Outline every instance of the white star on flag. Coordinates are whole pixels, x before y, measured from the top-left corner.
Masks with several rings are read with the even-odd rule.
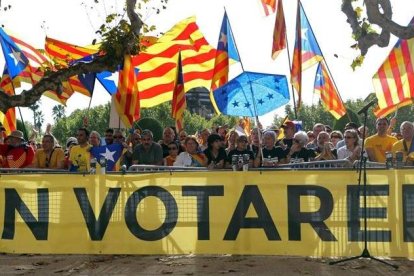
[[[15,49],[11,49],[12,53],[9,53],[9,56],[14,60],[15,66],[17,66],[19,62],[24,63],[24,60],[22,58],[22,53],[14,50]]]
[[[220,39],[219,41],[223,43],[224,47],[227,47],[227,35],[225,33],[221,32]]]
[[[105,77],[104,79],[108,81],[113,81],[111,82],[117,83],[119,78],[118,73],[119,72],[115,72],[111,74],[110,75]]]
[[[308,40],[307,34],[308,28],[302,28],[301,31],[301,36],[303,40]]]
[[[112,160],[110,161],[115,162],[114,157],[114,153],[115,155],[116,151],[111,152],[108,148],[104,149],[107,151],[104,153],[100,153],[100,155],[105,157],[107,161],[108,160]]]

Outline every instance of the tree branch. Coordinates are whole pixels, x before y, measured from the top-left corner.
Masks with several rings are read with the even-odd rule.
[[[24,91],[18,95],[9,95],[0,89],[0,110],[4,113],[10,108],[18,106],[28,107],[38,101],[44,92],[51,90],[52,91],[59,91],[63,81],[67,81],[70,77],[88,73],[98,73],[104,71],[109,71],[114,72],[119,64],[121,63],[121,58],[125,54],[131,54],[132,45],[134,45],[138,42],[137,37],[140,34],[143,23],[139,16],[135,11],[136,0],[126,0],[127,9],[127,13],[131,23],[131,32],[133,35],[128,35],[128,41],[122,47],[122,55],[116,57],[114,56],[103,55],[96,57],[91,63],[80,63],[51,73],[42,78],[40,81],[29,90]]]
[[[368,19],[368,24],[377,24],[381,29],[381,34],[370,33],[363,29],[358,21],[357,15],[352,5],[353,0],[343,0],[341,11],[347,16],[347,21],[350,25],[354,36],[362,55],[366,55],[366,54],[371,46],[376,45],[380,47],[385,47],[389,45],[390,37],[390,32],[400,38],[407,39],[414,37],[414,26],[403,27],[393,21],[392,20],[392,8],[390,0],[365,0],[364,2],[366,6]]]

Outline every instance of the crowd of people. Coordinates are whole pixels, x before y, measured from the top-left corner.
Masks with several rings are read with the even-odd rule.
[[[125,134],[122,130],[107,129],[103,137],[96,131],[90,131],[85,128],[79,128],[75,137],[68,137],[66,144],[62,146],[48,130],[42,138],[41,145],[25,141],[23,133],[17,129],[7,136],[3,135],[5,130],[0,128],[0,168],[24,168],[57,169],[82,172],[88,172],[91,168],[91,148],[120,143],[122,152],[113,170],[117,170],[135,165],[141,165],[203,167],[210,169],[227,169],[232,167],[232,156],[248,156],[248,166],[252,168],[267,167],[274,167],[292,162],[304,162],[324,160],[345,160],[350,164],[361,158],[362,140],[366,136],[364,148],[369,161],[378,162],[386,162],[386,152],[393,152],[394,156],[401,151],[406,165],[411,165],[414,158],[414,146],[412,142],[414,134],[414,127],[413,123],[406,121],[401,124],[399,132],[393,132],[395,118],[391,122],[386,118],[377,118],[375,126],[375,133],[364,126],[360,126],[352,122],[347,123],[343,130],[333,130],[330,126],[319,123],[315,123],[312,130],[306,132],[299,129],[292,120],[284,122],[280,129],[274,128],[264,130],[257,128],[247,130],[241,119],[235,127],[220,126],[210,129],[203,129],[195,135],[189,135],[183,130],[177,133],[173,127],[164,127],[162,139],[155,142],[153,134],[149,129],[142,130],[136,129]]]

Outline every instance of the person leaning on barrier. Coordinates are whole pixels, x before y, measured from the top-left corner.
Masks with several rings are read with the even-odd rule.
[[[167,155],[164,159],[164,166],[173,166],[174,162],[175,162],[178,155],[179,150],[179,146],[177,142],[175,140],[168,145],[169,155]]]
[[[242,135],[237,138],[236,147],[235,149],[231,150],[228,154],[226,162],[226,168],[231,168],[232,166],[232,156],[235,155],[241,155],[248,154],[249,156],[249,168],[255,167],[254,166],[253,160],[254,162],[254,155],[252,151],[248,149],[248,139],[246,136]]]
[[[150,130],[146,129],[141,132],[141,144],[139,144],[134,148],[132,156],[132,164],[135,165],[137,164],[142,165],[163,165],[163,151],[161,145],[153,141],[153,134]]]
[[[387,130],[389,125],[389,121],[386,117],[376,119],[376,127],[377,133],[365,139],[365,148],[368,155],[369,161],[380,162],[384,163],[386,158],[385,157],[385,152],[391,151],[394,143],[398,141],[396,138],[387,134]]]
[[[361,147],[359,144],[359,139],[358,132],[354,129],[349,129],[344,132],[344,135],[345,145],[341,147],[337,150],[337,156],[338,160],[344,160],[342,159],[348,160],[351,164],[355,161],[360,159],[361,153]]]
[[[32,167],[36,168],[47,169],[64,169],[64,158],[65,160],[64,152],[62,148],[56,146],[54,136],[50,134],[45,134],[42,139],[42,147],[36,150],[36,151],[32,165]]]
[[[10,135],[6,137],[6,144],[0,144],[0,154],[2,157],[3,162],[2,166],[5,168],[24,168],[31,165],[34,157],[34,149],[26,143],[24,137],[23,132],[18,130],[14,130],[16,131],[12,131]]]
[[[403,161],[408,165],[413,165],[414,157],[412,153],[410,157],[410,151],[412,142],[414,135],[414,124],[408,121],[404,121],[401,125],[400,127],[400,131],[403,137],[402,139],[394,143],[392,147],[392,152],[395,157],[395,153],[399,151],[403,152]]]
[[[77,137],[78,145],[75,145],[71,148],[69,158],[69,171],[76,172],[89,172],[90,164],[90,152],[89,135],[89,131],[85,128],[79,128],[77,132]]]
[[[328,133],[326,131],[322,131],[318,134],[317,141],[317,148],[315,151],[317,155],[314,159],[318,161],[327,160],[333,160],[337,159],[337,152],[334,146],[330,141],[330,137]]]
[[[189,136],[185,139],[185,143],[186,151],[182,152],[177,156],[176,160],[173,165],[175,166],[196,167],[206,167],[207,165],[207,158],[204,154],[200,152],[199,145],[197,139],[193,136]]]
[[[306,146],[308,141],[308,137],[306,133],[304,131],[300,131],[294,134],[293,144],[289,151],[287,155],[287,158],[288,162],[296,159],[299,160],[303,159],[303,161],[307,162],[312,160],[312,159],[316,157],[315,151],[311,149],[307,149]]]
[[[211,169],[220,169],[224,168],[225,162],[227,158],[227,154],[222,146],[222,137],[218,134],[213,133],[208,137],[207,142],[208,146],[206,150],[204,150],[204,154],[206,155],[208,162],[207,160],[208,168]]]
[[[272,130],[266,130],[263,135],[263,147],[261,151],[260,150],[254,160],[254,167],[276,167],[280,163],[287,163],[286,159],[287,155],[285,150],[284,150],[279,146],[275,146],[276,137],[276,133]]]

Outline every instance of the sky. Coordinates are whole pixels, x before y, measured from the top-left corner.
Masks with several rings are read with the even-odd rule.
[[[224,10],[226,9],[242,63],[230,67],[230,78],[239,74],[242,69],[249,71],[286,75],[290,80],[288,50],[291,58],[293,52],[296,11],[296,0],[283,0],[288,38],[288,49],[284,51],[273,61],[271,57],[272,38],[275,19],[275,14],[265,17],[260,0],[168,0],[167,9],[158,14],[151,10],[143,13],[144,21],[157,27],[157,32],[165,32],[180,20],[195,15],[197,24],[211,46],[216,47]],[[90,44],[96,36],[95,32],[103,22],[107,14],[122,9],[123,0],[101,0],[95,7],[91,7],[92,0],[44,0],[28,1],[2,0],[2,8],[10,3],[11,10],[0,12],[0,24],[4,25],[7,32],[11,32],[21,39],[37,48],[43,48],[45,35],[50,37],[81,46]],[[346,21],[346,17],[340,10],[342,0],[301,0],[304,9],[337,88],[343,100],[364,98],[373,91],[372,77],[387,56],[397,39],[392,35],[390,45],[384,49],[375,46],[370,49],[362,66],[353,71],[350,65],[358,53],[349,47],[356,42],[352,39],[350,26]],[[92,99],[77,93],[68,100],[66,110],[67,115],[77,109],[102,104],[110,101],[110,97],[97,82]],[[414,7],[411,0],[391,0],[394,11],[393,20],[405,26],[414,14]],[[313,94],[313,87],[316,65],[303,73],[303,99],[306,104],[317,103],[319,98]],[[53,123],[51,109],[57,103],[42,96],[42,110],[45,115],[45,123]],[[284,106],[259,118],[263,126],[270,126],[275,115],[284,116]],[[32,112],[26,108],[21,108],[24,120],[32,121]],[[4,59],[0,58],[0,65],[4,64]]]

